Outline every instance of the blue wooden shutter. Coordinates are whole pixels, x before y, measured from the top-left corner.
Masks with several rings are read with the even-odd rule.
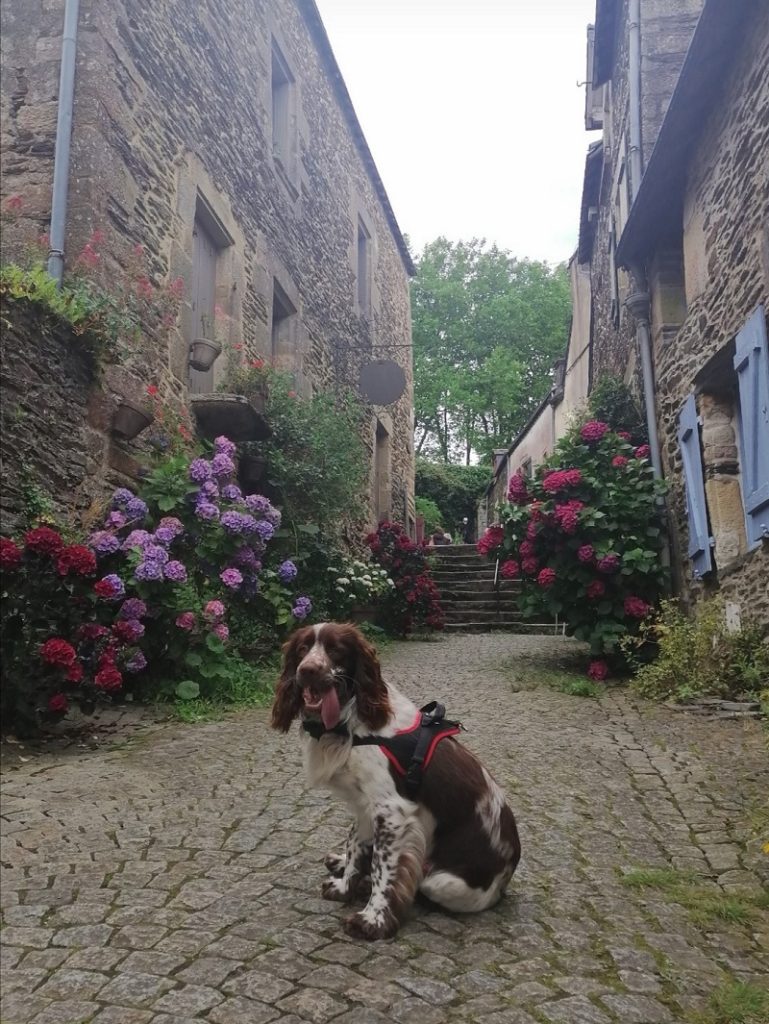
[[[759,306],[736,336],[734,364],[738,380],[740,404],[740,431],[742,484],[748,542],[751,547],[757,545],[763,537],[769,539],[769,348],[763,307]]]
[[[709,535],[701,455],[698,417],[694,395],[690,395],[680,412],[678,437],[682,455],[686,494],[689,541],[688,553],[692,562],[694,578],[699,578],[712,569],[711,542]]]

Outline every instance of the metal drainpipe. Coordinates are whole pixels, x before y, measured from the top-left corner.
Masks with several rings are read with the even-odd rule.
[[[656,409],[654,380],[651,347],[650,310],[650,297],[645,285],[645,277],[640,267],[634,266],[630,268],[635,288],[626,300],[625,304],[636,321],[636,335],[640,351],[641,359],[644,400],[651,461],[654,473],[658,479],[662,479],[662,469],[656,418]]]
[[[641,37],[640,22],[641,0],[630,0],[628,14],[628,88],[629,110],[629,146],[631,202],[635,200],[642,176],[641,124]]]
[[[79,0],[65,0],[60,73],[56,138],[55,145],[48,269],[49,274],[60,284],[63,278],[69,172],[74,98],[74,88],[79,12]]]

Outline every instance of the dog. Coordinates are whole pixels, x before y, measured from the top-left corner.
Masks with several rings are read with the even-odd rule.
[[[393,937],[418,894],[452,912],[477,912],[491,907],[501,898],[520,859],[520,843],[515,819],[499,786],[475,756],[455,739],[460,727],[442,721],[440,710],[422,712],[391,684],[384,682],[375,650],[354,625],[325,623],[297,629],[283,647],[283,662],[272,711],[272,727],[286,734],[295,719],[301,722],[305,768],[309,785],[328,789],[349,805],[355,818],[343,854],[329,854],[324,862],[331,876],[322,887],[323,898],[346,903],[368,895],[366,907],[344,920],[346,933],[369,941]],[[416,746],[416,759],[398,753],[398,745]]]

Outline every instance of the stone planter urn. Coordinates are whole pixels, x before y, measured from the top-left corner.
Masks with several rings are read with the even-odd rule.
[[[219,342],[201,337],[193,340],[190,346],[189,359],[190,366],[195,370],[204,372],[209,370],[222,351],[222,346]]]
[[[125,440],[131,440],[137,436],[153,422],[154,416],[143,407],[125,398],[121,398],[113,416],[111,428],[113,435]]]
[[[264,410],[258,408],[254,402],[241,395],[221,393],[191,395],[189,400],[191,409],[197,423],[198,432],[204,437],[210,439],[223,435],[236,443],[241,442],[265,440],[272,432],[264,415]]]

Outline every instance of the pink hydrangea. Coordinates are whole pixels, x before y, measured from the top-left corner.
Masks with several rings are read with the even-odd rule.
[[[221,572],[219,576],[220,579],[224,585],[231,589],[238,589],[243,582],[243,576],[237,569],[230,567]]]
[[[603,422],[593,420],[584,424],[580,431],[580,435],[581,439],[588,443],[596,443],[600,441],[610,429],[609,425]]]
[[[620,431],[616,431],[617,436],[621,439],[626,442],[631,442],[631,434],[626,431],[622,430]]]
[[[178,628],[188,631],[192,631],[195,627],[196,623],[196,617],[194,613],[190,611],[187,611],[182,613],[176,618],[175,623]]]
[[[538,529],[537,520],[531,519],[527,526],[526,536],[531,540],[535,539],[538,533]]]
[[[504,539],[504,529],[500,524],[495,524],[487,528],[487,529],[476,545],[478,552],[482,555],[486,556],[492,551],[500,546]]]
[[[629,617],[641,619],[645,618],[649,611],[651,606],[641,598],[632,595],[625,598],[624,603],[624,608],[625,614]]]
[[[612,466],[619,469],[623,468],[628,464],[629,460],[626,456],[620,455],[616,455],[612,460]]]
[[[599,600],[605,593],[605,586],[603,582],[599,580],[593,580],[588,586],[586,590],[587,596],[590,600]]]
[[[204,615],[210,619],[217,620],[224,617],[226,610],[224,603],[218,600],[209,600],[204,608]]]
[[[230,634],[229,627],[223,623],[217,623],[212,630],[212,634],[214,635],[223,642],[227,641]]]
[[[634,449],[634,456],[638,459],[644,459],[649,458],[650,454],[650,448],[648,444],[642,444]]]
[[[604,681],[609,675],[609,668],[606,662],[600,659],[591,661],[587,673],[590,678],[597,681]]]
[[[519,470],[510,480],[507,497],[510,502],[519,505],[525,504],[529,497],[526,479]]]
[[[545,491],[549,493],[556,493],[562,490],[578,486],[582,480],[582,472],[578,469],[569,469],[567,470],[555,470],[545,475],[542,482],[542,486]]]
[[[531,557],[522,560],[521,566],[524,574],[531,576],[535,575],[539,567],[538,559]]]
[[[594,547],[590,544],[581,545],[577,552],[577,557],[580,562],[584,564],[588,564],[592,562],[594,558]]]
[[[535,547],[531,540],[523,540],[519,547],[519,553],[522,558],[527,558],[535,555]]]
[[[556,581],[556,572],[551,568],[546,567],[541,569],[537,577],[537,583],[541,588],[546,589],[550,588]]]
[[[598,570],[605,574],[612,574],[617,572],[620,566],[620,559],[615,553],[609,553],[598,560],[597,565]]]
[[[585,505],[576,499],[556,506],[554,512],[554,518],[564,532],[569,535],[576,533],[579,523],[579,513]]]
[[[520,571],[520,567],[517,561],[510,559],[501,564],[500,571],[503,578],[508,579],[518,578]]]

